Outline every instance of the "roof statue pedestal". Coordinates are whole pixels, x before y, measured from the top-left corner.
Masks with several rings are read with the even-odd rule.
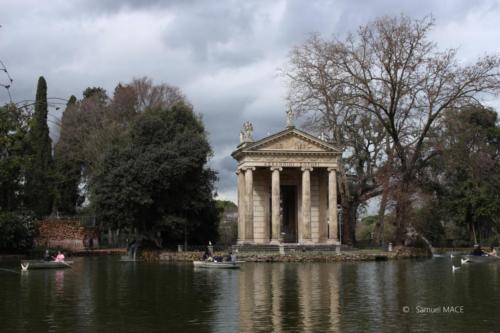
[[[338,198],[336,177],[342,152],[337,146],[324,140],[324,136],[318,138],[294,127],[293,122],[293,114],[290,109],[287,113],[287,125],[286,129],[256,141],[252,138],[253,125],[246,121],[240,133],[240,143],[232,155],[238,162],[237,172],[238,178],[238,245],[276,245],[301,246],[336,245],[340,245],[337,205]]]

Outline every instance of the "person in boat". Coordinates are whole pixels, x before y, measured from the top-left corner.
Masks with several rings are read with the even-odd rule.
[[[208,247],[203,254],[202,259],[202,260],[206,261],[210,258],[210,254],[208,250]]]
[[[51,257],[48,249],[46,249],[44,254],[43,259],[45,261],[50,261],[51,259]]]
[[[63,253],[60,251],[58,251],[58,253],[56,257],[54,257],[54,261],[59,262],[63,262],[65,261],[65,257]]]
[[[214,262],[223,262],[224,260],[224,256],[214,256],[213,259]]]
[[[470,255],[477,256],[482,256],[486,254],[481,248],[479,244],[475,244],[474,247],[474,248],[470,254]]]

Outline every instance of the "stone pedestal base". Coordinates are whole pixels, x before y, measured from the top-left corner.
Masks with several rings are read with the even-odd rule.
[[[331,245],[341,245],[340,241],[331,239],[328,239],[326,242],[326,244]]]

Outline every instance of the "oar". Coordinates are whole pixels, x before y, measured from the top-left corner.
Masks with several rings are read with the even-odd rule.
[[[16,272],[18,271],[8,269],[0,268],[1,271],[4,271],[12,273],[19,274],[19,272]]]
[[[60,261],[60,263],[62,263],[68,267],[70,267],[72,266],[64,261]]]

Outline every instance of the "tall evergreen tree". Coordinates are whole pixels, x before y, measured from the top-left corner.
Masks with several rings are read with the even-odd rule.
[[[72,114],[76,112],[77,100],[75,96],[71,96],[68,102],[65,110],[62,116],[61,124],[60,137],[58,142],[55,146],[54,153],[54,162],[57,174],[57,184],[55,202],[55,206],[58,212],[67,215],[71,215],[75,214],[77,206],[81,198],[79,194],[79,185],[81,178],[81,171],[82,165],[81,160],[76,156],[75,151],[79,150],[72,141],[73,135],[72,131],[75,120]]]
[[[30,126],[29,141],[31,156],[30,166],[26,176],[26,206],[32,210],[39,218],[47,215],[51,213],[53,200],[53,194],[51,181],[52,153],[51,140],[49,136],[49,129],[47,123],[48,110],[47,95],[47,85],[44,78],[40,77],[38,81],[34,112]]]

